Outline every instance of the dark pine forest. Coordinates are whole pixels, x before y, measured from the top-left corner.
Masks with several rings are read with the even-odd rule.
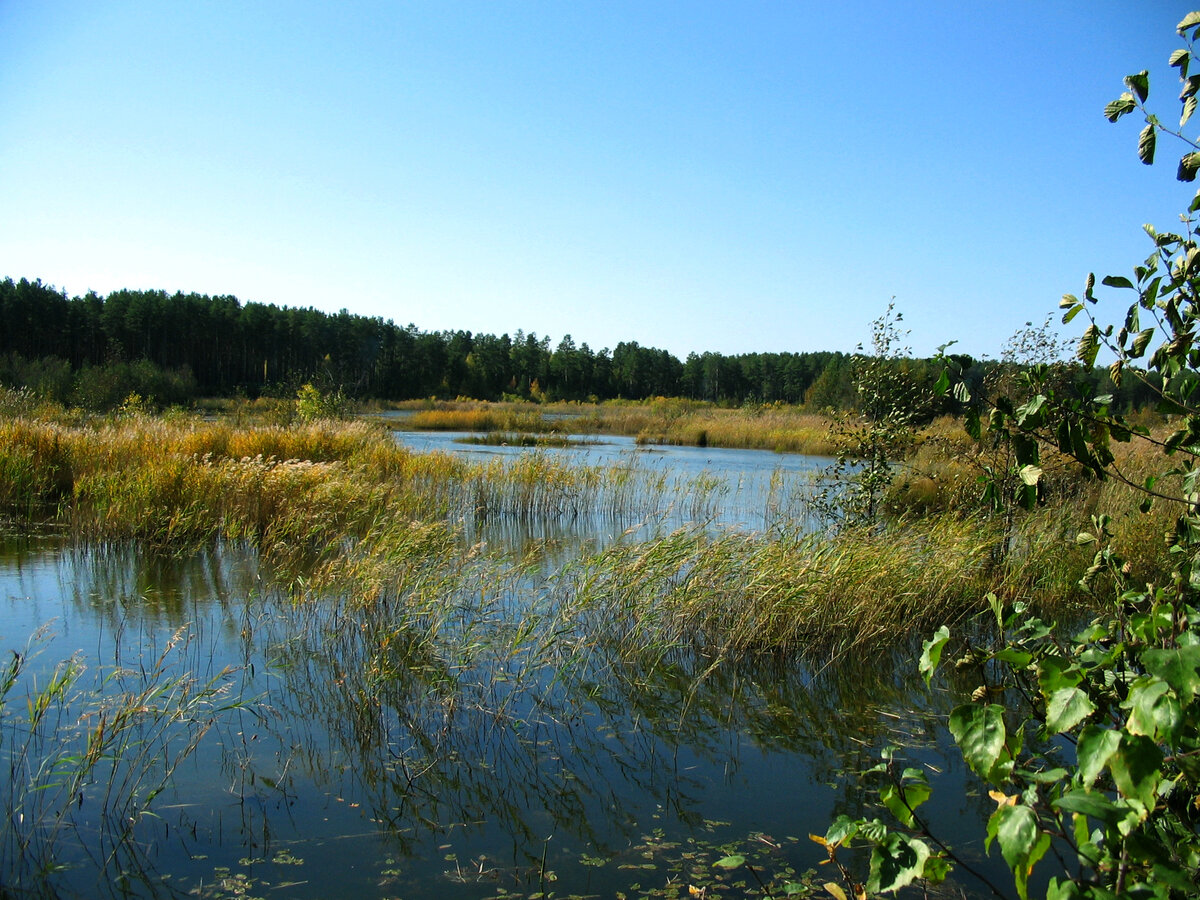
[[[627,341],[597,351],[567,335],[552,346],[550,337],[520,330],[499,336],[460,330],[433,332],[375,317],[241,301],[234,297],[146,290],[119,290],[102,297],[94,293],[74,297],[36,280],[0,280],[0,385],[27,388],[53,400],[95,409],[112,408],[134,392],[161,405],[185,404],[199,397],[289,396],[304,382],[339,390],[353,398],[397,401],[421,398],[500,400],[596,401],[671,396],[731,405],[748,403],[804,403],[815,409],[851,407],[855,401],[850,356],[839,352],[721,354],[692,352],[683,362],[667,351]],[[914,377],[935,381],[941,366],[932,360],[910,360]],[[982,379],[985,367],[963,358]]]

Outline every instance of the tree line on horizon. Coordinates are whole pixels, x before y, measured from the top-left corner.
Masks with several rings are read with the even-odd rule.
[[[841,352],[691,353],[683,362],[669,352],[628,341],[597,351],[567,335],[552,347],[550,337],[520,330],[499,336],[460,330],[433,332],[375,317],[237,300],[232,296],[146,290],[125,290],[72,297],[39,281],[0,279],[0,385],[29,388],[50,399],[96,409],[113,408],[134,392],[163,405],[185,404],[200,397],[291,396],[300,384],[314,383],[356,399],[409,400],[418,398],[557,401],[641,400],[661,395],[725,404],[768,403],[805,404],[817,410],[853,408],[856,400],[851,355]],[[933,384],[942,369],[937,360],[904,359],[912,380]],[[982,380],[990,364],[960,357],[970,379]],[[1130,395],[1124,404],[1138,406],[1140,398]]]

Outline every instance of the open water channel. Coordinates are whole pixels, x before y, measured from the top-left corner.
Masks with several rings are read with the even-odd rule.
[[[161,558],[132,547],[80,547],[43,539],[0,543],[0,651],[27,664],[6,695],[0,753],[8,778],[0,859],[0,896],[273,897],[323,898],[788,896],[826,856],[807,836],[823,833],[837,813],[865,814],[872,796],[851,774],[874,764],[883,745],[900,744],[912,765],[927,766],[937,787],[927,809],[935,827],[970,858],[983,852],[961,836],[978,834],[992,804],[965,775],[942,726],[952,698],[919,689],[912,646],[873,659],[802,660],[774,654],[713,662],[700,653],[677,652],[663,666],[630,665],[598,648],[586,654],[493,653],[471,629],[480,624],[521,635],[522,615],[554,593],[561,557],[507,578],[501,603],[481,602],[491,583],[459,571],[450,590],[463,606],[455,645],[476,648],[461,659],[404,644],[404,633],[352,610],[347,598],[299,601],[303,579],[279,576],[245,547],[219,545],[187,558]],[[705,528],[763,529],[803,513],[802,486],[823,461],[768,453],[689,448],[638,449],[629,441],[603,437],[585,447],[537,452],[577,454],[588,464],[660,469],[664,479],[711,479],[702,508],[668,504],[646,519],[471,524],[469,539],[503,552],[527,541],[551,541],[561,548],[623,540],[699,518]],[[191,716],[139,725],[76,786],[65,773],[88,751],[87,734],[120,700],[143,711],[194,700]],[[58,664],[74,655],[83,670],[39,739],[28,723]],[[415,449],[508,456],[530,451],[453,443],[457,435],[404,433],[397,438]],[[123,822],[118,799],[124,790],[157,791],[150,816]],[[713,864],[735,853],[748,861],[734,870]],[[815,883],[834,878],[826,866]]]

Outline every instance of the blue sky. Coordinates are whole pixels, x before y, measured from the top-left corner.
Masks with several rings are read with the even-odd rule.
[[[74,295],[130,287],[235,295],[241,299],[377,316],[429,330],[528,331],[611,349],[621,339],[686,353],[854,349],[894,296],[918,355],[954,339],[967,352],[995,357],[1016,328],[1053,312],[1063,292],[1080,292],[1088,271],[1125,273],[1151,250],[1140,225],[1172,226],[1193,192],[1174,180],[1175,147],[1163,143],[1159,166],[1143,167],[1134,154],[1139,122],[1107,123],[1102,106],[1121,92],[1123,75],[1149,67],[1152,101],[1168,121],[1177,113],[1177,80],[1166,62],[1188,4],[1161,2],[522,2],[78,2],[3,0],[0,11],[0,276],[39,278]]]

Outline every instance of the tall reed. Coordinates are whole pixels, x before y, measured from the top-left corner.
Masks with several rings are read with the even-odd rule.
[[[895,526],[882,535],[850,530],[834,536],[792,533],[765,535],[734,532],[716,536],[692,528],[645,541],[617,545],[581,562],[572,572],[565,618],[613,638],[632,650],[679,643],[704,647],[717,653],[793,648],[822,653],[860,651],[985,611],[987,592],[1047,604],[1082,600],[1074,586],[1083,562],[1082,552],[1065,549],[1072,516],[1052,512],[1026,523],[1014,550],[1004,556],[1001,526],[985,519],[942,516]]]
[[[29,460],[27,471],[55,473],[21,495],[54,505],[77,536],[100,541],[132,539],[179,551],[219,539],[248,541],[283,562],[337,564],[360,541],[370,548],[398,522],[450,527],[481,520],[540,521],[607,520],[628,524],[706,520],[726,487],[706,474],[680,480],[654,468],[582,466],[548,453],[533,452],[511,461],[474,462],[444,454],[414,454],[396,445],[385,429],[361,423],[319,423],[286,428],[133,418],[87,426],[64,426],[19,419],[0,428],[0,458]],[[690,532],[617,546],[587,565],[578,593],[583,618],[608,609],[610,621],[639,624],[673,640],[683,636],[736,647],[800,645],[831,634],[841,646],[858,646],[884,637],[898,628],[918,628],[970,614],[987,591],[1036,599],[1071,595],[1076,562],[1059,542],[1085,519],[1095,500],[1088,496],[1018,520],[1011,532],[999,521],[952,513],[896,522],[881,536],[847,532],[832,539],[802,535],[785,527],[769,535],[730,534],[716,537]],[[781,485],[766,502],[772,509],[796,511]],[[1147,536],[1130,528],[1130,540],[1144,542]]]

